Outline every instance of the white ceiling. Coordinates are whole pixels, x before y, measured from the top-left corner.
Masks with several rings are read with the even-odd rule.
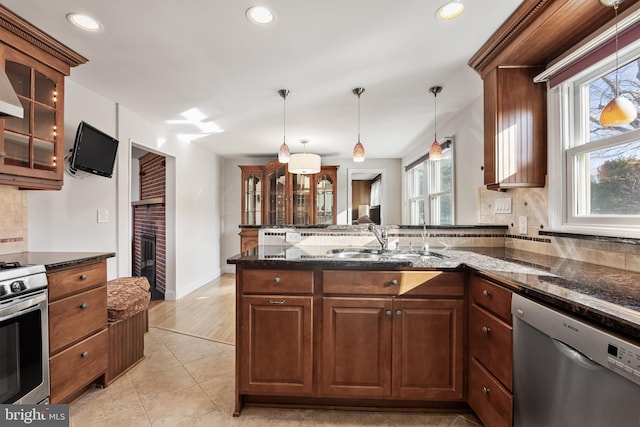
[[[427,88],[437,84],[445,87],[438,97],[439,124],[482,94],[482,81],[466,64],[468,60],[522,1],[518,0],[464,0],[466,12],[454,22],[436,21],[433,13],[446,0],[188,0],[180,1],[138,0],[2,0],[3,5],[89,59],[88,63],[72,69],[71,79],[97,93],[153,121],[157,121],[178,133],[198,133],[196,126],[163,124],[170,119],[180,119],[180,112],[196,107],[225,131],[194,141],[223,156],[275,154],[283,138],[283,103],[277,89],[288,88],[286,138],[292,152],[303,151],[299,139],[309,139],[308,150],[321,154],[349,158],[357,136],[357,98],[350,90],[360,86],[367,90],[361,97],[361,138],[368,158],[401,158],[421,135],[432,132],[434,102]],[[93,34],[79,30],[65,20],[68,12],[85,12],[100,20],[105,31]],[[267,5],[275,11],[276,21],[268,26],[258,26],[247,21],[244,11],[252,5]]]

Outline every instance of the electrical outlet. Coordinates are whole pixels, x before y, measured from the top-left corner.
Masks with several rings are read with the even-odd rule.
[[[285,239],[287,243],[298,243],[301,241],[301,237],[300,233],[294,232],[287,232],[285,236]]]
[[[527,217],[525,216],[519,216],[518,228],[519,234],[523,234],[524,235],[528,234],[528,230]]]
[[[108,209],[98,209],[97,212],[97,222],[100,223],[108,223],[109,221],[109,213]]]

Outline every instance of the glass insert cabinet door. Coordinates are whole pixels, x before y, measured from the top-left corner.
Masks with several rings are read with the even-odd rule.
[[[286,225],[286,166],[282,166],[274,170],[267,172],[266,179],[267,192],[266,209],[266,224],[273,225]]]
[[[334,202],[335,190],[334,191],[335,183],[335,177],[328,174],[320,174],[316,179],[316,205],[315,209],[316,215],[316,224],[325,224],[329,225],[335,223],[335,206]]]
[[[4,119],[0,152],[0,171],[11,174],[62,180],[62,158],[63,142],[58,137],[58,129],[63,127],[61,109],[62,103],[63,79],[58,73],[22,54],[3,46],[1,52],[6,73],[24,109],[23,119],[10,117]]]
[[[311,199],[312,195],[311,191],[312,181],[312,175],[293,174],[292,177],[292,220],[294,225],[307,225],[311,224],[311,218],[312,206]]]
[[[243,184],[244,188],[243,193],[244,200],[243,201],[243,224],[254,225],[260,225],[262,222],[262,180],[261,176],[255,174],[251,174],[244,179]]]

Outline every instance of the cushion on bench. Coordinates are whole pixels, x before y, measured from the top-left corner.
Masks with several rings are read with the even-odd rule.
[[[112,322],[125,319],[141,311],[147,310],[149,306],[150,296],[149,290],[150,286],[146,277],[125,277],[114,279],[107,282],[107,298],[108,320]]]

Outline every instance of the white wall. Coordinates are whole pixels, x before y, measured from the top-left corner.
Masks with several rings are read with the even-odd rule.
[[[402,182],[401,159],[366,159],[364,163],[355,163],[349,160],[327,157],[322,157],[322,163],[326,165],[338,165],[337,182],[338,200],[337,204],[338,214],[338,224],[347,224],[347,208],[349,204],[347,186],[347,171],[355,169],[383,169],[387,172],[383,183],[386,200],[382,204],[386,205],[384,222],[388,224],[400,224],[402,219],[401,212],[402,194],[401,190]],[[221,180],[223,190],[222,237],[222,250],[220,262],[223,266],[223,272],[235,272],[234,266],[225,265],[226,259],[240,252],[239,226],[241,222],[241,171],[238,165],[257,165],[264,164],[275,159],[275,157],[259,158],[224,159]]]
[[[483,98],[479,97],[463,109],[451,117],[443,124],[438,126],[438,139],[447,136],[455,136],[455,193],[456,224],[465,225],[472,225],[478,223],[478,211],[477,188],[483,186],[483,172],[481,168],[484,163],[483,138]],[[409,154],[402,159],[402,164],[407,165],[427,152],[433,140],[433,129],[428,129],[410,150]],[[405,207],[404,203],[402,205],[404,214]],[[403,201],[404,201],[404,187],[403,189]]]
[[[221,200],[219,178],[221,165],[216,155],[200,147],[163,135],[160,127],[129,110],[67,79],[65,91],[65,147],[71,149],[78,122],[84,120],[120,140],[115,173],[112,179],[95,176],[80,180],[66,175],[62,191],[29,192],[29,251],[100,252],[116,252],[117,257],[108,260],[108,279],[131,275],[131,147],[133,143],[147,149],[167,156],[167,299],[178,298],[220,276],[220,208]],[[97,223],[97,209],[108,209],[109,223]]]

